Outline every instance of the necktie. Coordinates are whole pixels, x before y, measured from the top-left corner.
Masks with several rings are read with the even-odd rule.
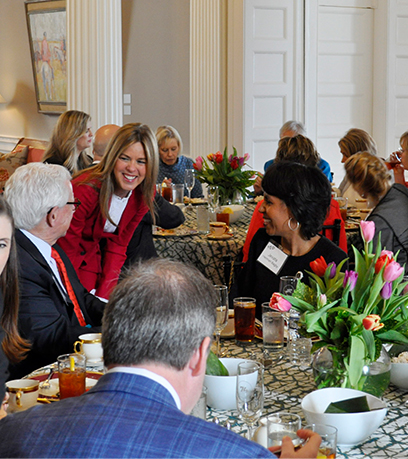
[[[86,323],[78,302],[67,273],[66,268],[58,252],[53,248],[52,249],[51,254],[52,258],[56,261],[59,273],[60,273],[61,279],[65,287],[69,297],[72,302],[74,306],[74,311],[81,326],[86,326]]]

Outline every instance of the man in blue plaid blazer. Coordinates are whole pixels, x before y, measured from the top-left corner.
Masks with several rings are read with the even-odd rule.
[[[102,331],[105,365],[109,370],[90,391],[80,397],[68,399],[50,405],[38,406],[17,414],[10,415],[0,421],[0,457],[36,457],[103,458],[107,457],[148,458],[237,458],[275,457],[270,451],[219,426],[188,415],[201,394],[208,350],[215,323],[215,294],[211,283],[194,268],[167,259],[155,259],[136,266],[125,280],[115,289],[105,310]],[[302,436],[309,439],[308,444],[295,454],[291,439],[285,439],[282,456],[316,457],[320,436],[304,429]]]

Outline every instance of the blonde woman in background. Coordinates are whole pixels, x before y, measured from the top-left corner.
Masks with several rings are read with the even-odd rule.
[[[380,231],[382,248],[394,252],[400,251],[398,261],[401,265],[405,263],[405,272],[408,274],[408,189],[403,185],[391,182],[391,175],[383,160],[367,152],[361,152],[350,157],[345,164],[347,178],[361,197],[366,198],[369,206],[374,208],[365,220],[375,222],[374,248],[376,247]]]
[[[161,126],[157,129],[156,134],[160,158],[160,163],[157,181],[158,185],[164,181],[169,187],[172,183],[177,184],[184,184],[184,175],[186,169],[193,169],[193,161],[192,159],[182,155],[183,147],[182,141],[179,133],[174,127],[166,125],[168,126]],[[191,198],[203,197],[202,184],[197,180],[195,180],[194,186],[191,192]],[[188,195],[186,186],[184,190],[184,196]]]
[[[361,129],[353,128],[346,132],[346,134],[338,143],[342,157],[341,163],[345,163],[349,157],[359,152],[367,152],[377,157],[377,148],[376,143],[372,137],[365,131]],[[338,187],[341,196],[348,198],[348,203],[351,205],[356,205],[356,199],[360,198],[358,193],[350,183],[346,175]]]
[[[91,128],[91,119],[89,115],[83,112],[75,110],[71,110],[64,113],[60,116],[54,129],[50,140],[50,144],[42,159],[45,163],[61,165],[67,168],[72,175],[88,167],[92,164],[92,158],[84,151],[92,146],[93,134]]]

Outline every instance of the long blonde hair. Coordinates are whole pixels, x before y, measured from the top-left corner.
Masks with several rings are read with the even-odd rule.
[[[50,144],[41,161],[45,162],[52,157],[56,158],[59,164],[65,167],[73,174],[91,165],[92,160],[84,151],[79,152],[76,145],[79,138],[86,133],[88,121],[91,119],[89,115],[81,111],[73,110],[65,112],[60,116],[54,129],[50,140]]]
[[[140,185],[145,202],[148,207],[154,222],[154,193],[159,161],[157,142],[153,132],[148,126],[140,123],[130,123],[125,125],[116,132],[110,141],[107,147],[106,152],[100,163],[86,171],[87,174],[83,181],[79,180],[78,183],[83,183],[95,186],[91,183],[96,180],[101,182],[99,198],[99,203],[103,217],[114,224],[109,215],[109,206],[111,198],[114,193],[116,182],[114,170],[117,161],[120,155],[130,146],[136,143],[141,143],[143,147],[146,157],[146,177]],[[82,171],[77,177],[84,175]]]

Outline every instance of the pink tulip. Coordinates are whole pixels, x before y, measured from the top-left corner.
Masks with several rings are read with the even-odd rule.
[[[401,267],[399,263],[393,260],[386,266],[384,270],[383,277],[386,282],[392,282],[398,278],[402,274],[404,270],[403,267]]]
[[[376,331],[384,327],[384,323],[380,323],[381,317],[375,314],[371,314],[366,317],[362,320],[363,325],[366,330]]]
[[[361,221],[360,223],[363,239],[367,242],[371,242],[375,234],[375,223],[372,221]]]
[[[196,159],[195,163],[193,165],[194,169],[198,171],[201,171],[203,166],[203,158],[200,156],[199,155]]]
[[[381,297],[386,300],[390,298],[392,293],[392,283],[390,282],[385,282],[385,283],[380,293]]]
[[[245,153],[244,155],[244,159],[246,163],[250,157],[249,153]]]
[[[291,303],[285,299],[284,299],[280,293],[275,292],[272,296],[269,305],[271,308],[279,311],[286,312],[290,310],[291,308]]]

